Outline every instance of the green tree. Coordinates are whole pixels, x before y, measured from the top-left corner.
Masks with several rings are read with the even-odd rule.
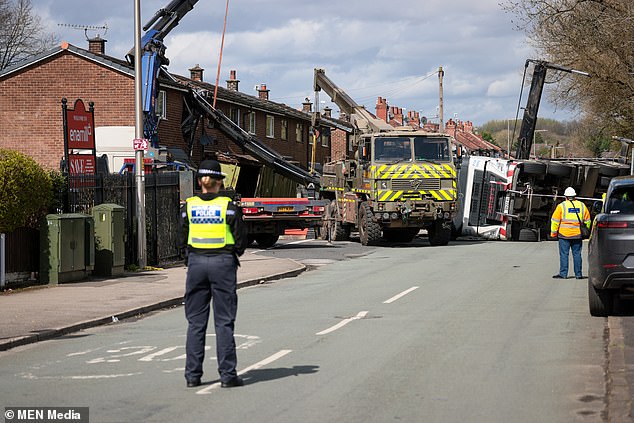
[[[634,134],[634,59],[632,53],[634,45],[634,26],[632,22],[634,7],[632,0],[505,0],[504,7],[516,16],[515,22],[520,30],[525,31],[538,53],[538,58],[563,66],[588,72],[589,78],[549,71],[549,82],[557,81],[552,97],[556,104],[580,109],[585,117],[590,118],[609,133],[632,138]]]
[[[46,213],[52,198],[52,185],[50,175],[31,158],[17,151],[5,149],[0,149],[0,233],[6,233],[23,226],[33,226],[42,215]]]
[[[497,146],[499,146],[495,139],[491,133],[487,131],[482,131],[481,134],[482,138],[487,141]]]

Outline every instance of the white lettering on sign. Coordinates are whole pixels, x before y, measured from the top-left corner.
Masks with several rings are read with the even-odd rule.
[[[143,150],[147,151],[149,147],[149,143],[147,139],[140,139],[137,138],[133,139],[133,149],[136,150]]]
[[[215,206],[192,206],[192,217],[221,217],[221,207]]]
[[[70,170],[71,174],[80,174],[84,173],[84,165],[83,167],[84,162],[80,160],[71,160],[70,163]]]
[[[69,135],[70,141],[75,142],[84,142],[88,143],[90,140],[89,138],[92,134],[92,129],[90,125],[86,125],[83,129],[69,129]]]

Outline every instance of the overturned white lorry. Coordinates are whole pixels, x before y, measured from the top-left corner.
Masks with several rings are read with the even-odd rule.
[[[458,212],[453,222],[453,236],[473,236],[495,240],[536,241],[548,238],[550,230],[550,217],[556,206],[563,198],[563,192],[568,185],[574,187],[578,194],[578,199],[584,201],[590,206],[593,201],[600,199],[613,176],[630,174],[630,166],[616,161],[603,161],[596,159],[534,160],[512,160],[488,157],[472,156],[463,158],[458,174]]]

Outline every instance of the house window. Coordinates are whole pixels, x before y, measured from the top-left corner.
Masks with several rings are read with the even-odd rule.
[[[255,134],[256,128],[256,116],[255,112],[252,111],[247,114],[247,118],[246,127],[247,131],[252,134]]]
[[[270,115],[266,115],[266,137],[270,138],[274,138],[274,117]]]
[[[330,129],[328,128],[322,128],[320,135],[321,140],[321,144],[323,147],[327,147],[329,146],[330,136]]]
[[[302,142],[303,140],[303,124],[301,123],[297,123],[296,128],[296,141],[298,142]]]
[[[287,134],[288,128],[288,122],[286,119],[282,119],[280,123],[280,138],[283,140],[287,140],[288,136]]]
[[[159,90],[157,99],[155,105],[155,112],[156,116],[160,119],[166,119],[166,91],[164,90]]]
[[[240,109],[236,107],[231,107],[230,112],[230,119],[235,123],[239,125],[240,119]]]

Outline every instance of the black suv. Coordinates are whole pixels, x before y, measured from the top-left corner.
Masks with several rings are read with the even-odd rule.
[[[634,175],[613,178],[610,183],[601,208],[601,202],[595,203],[595,211],[599,213],[594,220],[588,248],[589,303],[590,315],[595,316],[607,316],[612,313],[615,296],[634,295]]]

